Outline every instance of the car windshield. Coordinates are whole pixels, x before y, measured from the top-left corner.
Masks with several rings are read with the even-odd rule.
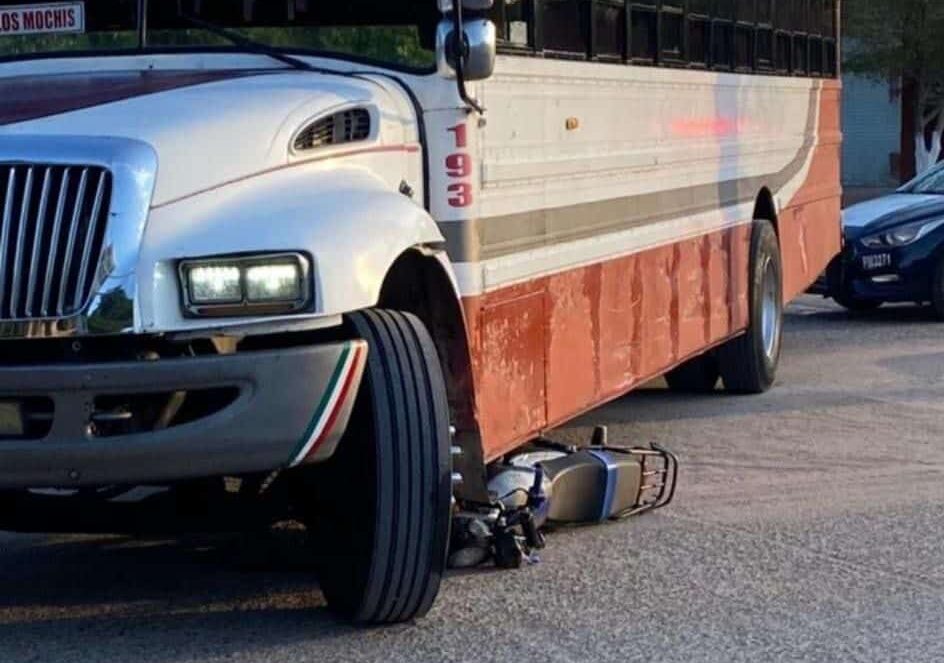
[[[900,191],[904,193],[921,194],[935,194],[944,195],[944,163],[939,165],[917,177],[903,187]]]
[[[104,0],[28,2],[21,0],[0,0],[0,59],[8,60],[48,55],[103,54],[132,51],[199,50],[246,50],[217,33],[195,26],[192,19],[233,31],[243,38],[289,53],[307,53],[360,60],[401,68],[427,70],[434,65],[433,41],[438,14],[434,0],[217,0]]]

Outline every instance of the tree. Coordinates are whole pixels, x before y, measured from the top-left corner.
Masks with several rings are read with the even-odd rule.
[[[875,78],[901,81],[912,88],[916,96],[914,125],[917,129],[915,139],[917,172],[921,174],[941,158],[944,130],[944,3],[940,0],[845,0],[843,7],[844,29],[849,42],[845,64],[846,70]]]

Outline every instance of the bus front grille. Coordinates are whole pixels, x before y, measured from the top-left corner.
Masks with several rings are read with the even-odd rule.
[[[12,321],[66,318],[81,313],[90,299],[101,260],[112,191],[112,177],[107,169],[94,166],[9,163],[0,165],[0,320]]]

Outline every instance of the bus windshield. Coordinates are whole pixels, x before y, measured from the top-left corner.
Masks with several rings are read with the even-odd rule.
[[[306,53],[364,61],[398,68],[428,70],[434,66],[433,41],[438,14],[434,0],[343,0],[179,0],[173,1],[105,0],[26,2],[19,0],[0,0],[0,60],[73,54],[102,55],[133,51],[148,52],[175,50],[246,50],[217,33],[195,26],[196,21],[224,28],[254,42],[289,53]]]

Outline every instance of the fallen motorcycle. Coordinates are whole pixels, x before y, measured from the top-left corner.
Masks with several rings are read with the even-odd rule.
[[[454,514],[449,562],[452,568],[470,568],[492,561],[498,568],[517,568],[527,561],[536,561],[535,552],[545,547],[544,530],[556,527],[593,524],[622,519],[666,506],[674,499],[678,473],[678,459],[672,452],[656,444],[645,447],[623,447],[608,444],[606,427],[597,427],[589,446],[581,447],[564,445],[548,440],[539,440],[521,452],[506,458],[491,468],[488,486],[492,501],[487,504],[463,504]]]

